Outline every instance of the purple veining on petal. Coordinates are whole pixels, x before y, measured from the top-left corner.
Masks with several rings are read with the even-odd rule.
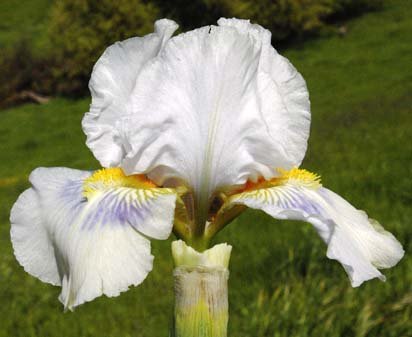
[[[318,192],[323,198],[324,199],[330,204],[333,204],[333,199],[331,199],[329,195],[329,191],[325,188],[322,187],[318,189]]]
[[[298,198],[300,202],[299,204],[300,206],[299,207],[303,210],[309,215],[315,214],[319,214],[321,213],[321,209],[319,205],[311,200],[305,199],[307,198],[302,197],[302,195],[297,195],[297,199]]]
[[[72,224],[75,218],[80,212],[83,207],[87,201],[83,196],[82,192],[83,192],[83,180],[70,180],[65,183],[59,195],[67,209],[67,215],[71,215],[71,219],[67,223]]]
[[[103,226],[110,225],[129,225],[136,226],[149,216],[151,211],[151,206],[154,201],[149,198],[143,202],[139,200],[137,195],[132,195],[133,191],[123,191],[120,194],[119,190],[114,189],[105,192],[98,200],[90,202],[96,203],[89,208],[82,222],[81,230],[94,230],[97,225]],[[71,180],[66,182],[59,195],[67,211],[67,215],[71,217],[68,221],[69,225],[73,224],[77,217],[84,209],[89,201],[83,195],[83,180],[73,181]]]
[[[296,209],[305,212],[306,216],[313,215],[319,215],[323,213],[323,208],[317,203],[311,200],[306,198],[298,192],[294,191],[296,192],[290,195],[285,193],[279,201],[279,206],[284,209]]]
[[[89,214],[84,223],[83,228],[93,229],[97,223],[102,226],[109,225],[130,225],[135,226],[143,221],[150,213],[150,209],[149,205],[139,203],[134,199],[128,201],[124,194],[119,194],[114,191],[110,191],[100,200],[96,206],[96,211]]]

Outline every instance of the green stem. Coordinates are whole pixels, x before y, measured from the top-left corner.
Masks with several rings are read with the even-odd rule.
[[[202,237],[189,237],[187,241],[190,245],[192,247],[196,250],[196,251],[201,252],[205,251],[209,246],[210,242],[210,239],[209,239],[204,236],[200,236]]]

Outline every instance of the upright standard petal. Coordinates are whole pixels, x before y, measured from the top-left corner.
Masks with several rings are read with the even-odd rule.
[[[199,209],[206,209],[213,192],[225,187],[244,183],[262,176],[270,178],[277,174],[273,167],[279,166],[289,168],[300,163],[305,153],[310,121],[309,100],[304,80],[285,58],[281,57],[270,45],[270,32],[240,20],[222,20],[219,26],[204,27],[172,38],[160,54],[141,71],[131,98],[130,113],[122,119],[122,138],[125,142],[126,155],[121,165],[127,173],[144,172],[160,185],[170,178],[181,178],[194,189]]]
[[[156,56],[177,28],[177,24],[170,20],[165,19],[155,22],[155,32],[146,36],[131,38],[108,47],[94,66],[89,85],[92,96],[92,101],[89,112],[85,114],[83,121],[83,129],[87,137],[87,144],[103,167],[117,166],[124,155],[125,150],[119,133],[117,121],[121,116],[129,113],[128,100],[141,70],[147,62]]]
[[[375,220],[368,218],[365,212],[356,209],[346,201],[333,192],[321,186],[317,176],[304,170],[294,169],[288,172],[283,170],[283,175],[271,181],[265,182],[250,186],[249,190],[232,196],[228,202],[230,204],[241,204],[256,209],[260,209],[275,218],[282,219],[302,220],[313,224],[320,236],[328,244],[327,257],[337,260],[342,264],[349,276],[353,287],[357,287],[365,281],[377,277],[385,281],[384,277],[377,268],[388,268],[393,266],[403,257],[404,253],[402,246],[391,233],[387,232]]]
[[[153,257],[150,253],[150,242],[145,236],[160,239],[168,238],[172,228],[176,196],[173,190],[159,188],[142,176],[125,176],[120,169],[101,170],[94,173],[64,168],[38,168],[31,174],[30,179],[33,187],[25,191],[16,202],[11,213],[11,237],[16,257],[25,270],[42,281],[63,286],[59,300],[69,309],[102,295],[117,296],[131,285],[139,285],[151,270]]]

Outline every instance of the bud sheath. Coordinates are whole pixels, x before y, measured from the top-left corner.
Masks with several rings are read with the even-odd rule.
[[[217,245],[210,249],[200,253],[189,247],[182,241],[177,241],[172,243],[172,251],[176,267],[174,271],[175,288],[174,337],[227,337],[228,310],[228,278],[229,274],[228,267],[231,249],[231,246],[224,244]]]

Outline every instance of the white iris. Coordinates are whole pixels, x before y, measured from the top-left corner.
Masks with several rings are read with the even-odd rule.
[[[63,286],[61,300],[68,309],[103,294],[114,296],[143,281],[152,267],[149,238],[166,239],[174,229],[175,234],[189,243],[204,249],[213,235],[247,207],[261,209],[275,218],[303,220],[312,223],[328,246],[328,257],[340,261],[348,273],[354,287],[373,277],[384,278],[377,268],[391,267],[403,257],[403,249],[394,237],[334,193],[321,186],[317,179],[305,171],[297,169],[305,154],[310,124],[310,103],[305,81],[292,65],[271,46],[271,36],[268,31],[245,20],[220,19],[217,26],[209,26],[171,37],[178,26],[170,20],[158,20],[153,34],[116,43],[107,49],[95,65],[90,82],[92,103],[82,122],[88,145],[103,167],[111,169],[95,173],[60,168],[38,169],[33,172],[30,180],[33,186],[21,195],[11,212],[12,239],[16,257],[28,272],[46,282]]]

